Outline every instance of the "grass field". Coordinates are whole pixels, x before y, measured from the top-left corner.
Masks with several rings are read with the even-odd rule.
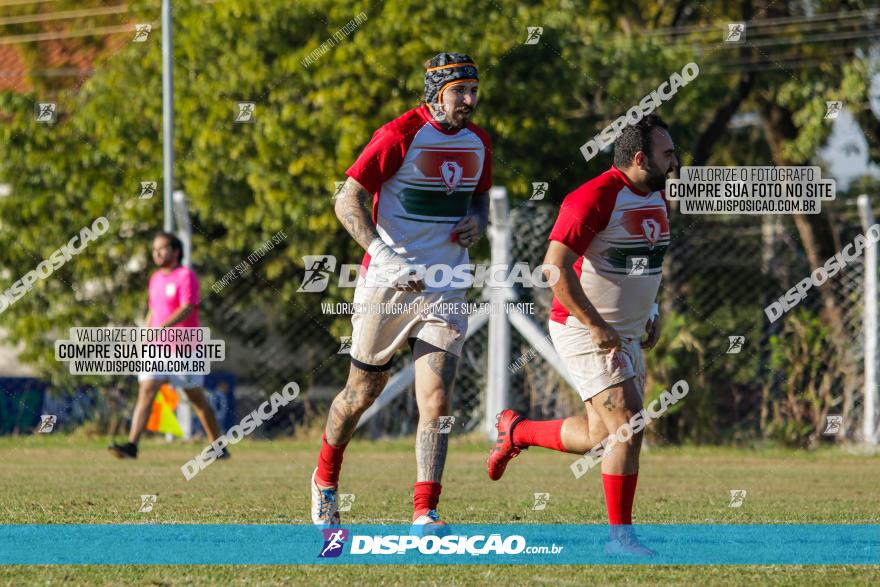
[[[105,451],[106,442],[57,435],[0,439],[0,508],[2,523],[308,523],[308,480],[315,463],[318,441],[246,441],[234,447],[231,461],[216,463],[187,483],[178,468],[199,451],[202,445],[146,441],[137,461],[115,461]],[[635,516],[638,523],[880,523],[880,457],[852,455],[837,448],[807,453],[777,449],[679,448],[652,449],[643,454]],[[317,566],[23,566],[0,567],[0,584],[277,585],[488,585],[679,584],[699,582],[712,585],[876,585],[880,580],[879,567],[805,566],[657,566],[407,566]],[[606,523],[598,470],[576,480],[567,467],[574,458],[534,448],[514,461],[501,482],[489,482],[484,467],[487,444],[475,438],[452,440],[440,510],[449,523]],[[406,523],[410,518],[414,460],[411,438],[378,442],[354,441],[347,452],[340,491],[358,496],[345,521],[364,523]],[[141,494],[157,494],[157,502],[152,513],[138,513]],[[550,492],[550,502],[545,511],[532,510],[534,492]],[[741,508],[729,508],[730,489],[745,489],[748,493]]]

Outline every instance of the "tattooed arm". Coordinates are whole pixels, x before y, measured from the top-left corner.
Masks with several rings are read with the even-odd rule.
[[[371,195],[362,185],[352,178],[348,178],[336,199],[335,210],[337,217],[354,240],[369,253],[372,259],[382,266],[395,266],[400,269],[390,277],[391,285],[399,290],[421,292],[425,287],[420,274],[405,258],[399,255],[383,241],[370,214],[365,207],[365,202]]]
[[[351,236],[363,249],[368,250],[375,240],[380,238],[375,224],[366,208],[365,203],[370,196],[369,192],[354,179],[348,178],[337,197],[335,204],[335,212],[337,217]]]

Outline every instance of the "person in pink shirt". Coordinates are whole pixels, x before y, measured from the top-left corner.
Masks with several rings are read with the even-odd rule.
[[[175,235],[160,231],[155,237],[152,246],[152,258],[158,269],[151,276],[148,288],[148,311],[145,323],[149,328],[199,328],[198,310],[200,297],[198,279],[194,271],[182,265],[183,255],[182,243]],[[139,393],[132,417],[128,443],[120,445],[113,443],[107,449],[118,458],[137,458],[139,439],[147,423],[155,396],[163,383],[169,383],[175,387],[183,389],[193,406],[209,438],[213,442],[220,434],[219,426],[214,412],[203,391],[204,375],[145,372],[138,375]],[[219,458],[227,458],[229,455],[225,448]]]

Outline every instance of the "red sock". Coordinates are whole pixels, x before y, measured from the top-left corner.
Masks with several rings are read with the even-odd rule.
[[[343,456],[347,443],[340,446],[334,446],[328,443],[325,433],[322,439],[322,446],[319,454],[317,472],[315,476],[318,485],[324,487],[337,487]]]
[[[623,496],[624,500],[625,524],[632,524],[632,513],[638,477],[638,473],[624,476],[624,492]]]
[[[624,524],[628,525],[632,524],[632,511],[638,476],[638,472],[631,475],[616,475],[603,473],[602,477],[609,523],[613,525]]]
[[[513,433],[513,444],[519,447],[538,446],[563,452],[567,452],[562,442],[561,435],[561,430],[564,419],[544,421],[532,420],[523,420],[516,424]]]
[[[435,509],[438,503],[442,487],[441,483],[430,481],[424,481],[414,483],[414,514],[413,519],[427,512],[428,510]]]

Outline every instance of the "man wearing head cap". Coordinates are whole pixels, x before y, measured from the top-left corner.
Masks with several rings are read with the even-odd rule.
[[[417,478],[414,488],[414,531],[439,535],[448,531],[436,511],[447,450],[450,407],[457,367],[467,329],[465,292],[471,281],[454,270],[469,265],[468,248],[477,243],[487,227],[491,182],[491,143],[486,132],[469,122],[477,103],[478,67],[468,55],[442,52],[426,63],[424,103],[378,129],[355,163],[347,171],[348,178],[336,199],[335,213],[351,236],[367,252],[362,263],[362,278],[355,292],[350,372],[346,386],[331,404],[317,467],[311,481],[313,523],[320,525],[340,524],[336,498],[343,453],[360,417],[381,393],[387,381],[395,351],[409,343],[414,358],[416,398],[419,410],[416,447]],[[370,199],[371,213],[363,206]]]

